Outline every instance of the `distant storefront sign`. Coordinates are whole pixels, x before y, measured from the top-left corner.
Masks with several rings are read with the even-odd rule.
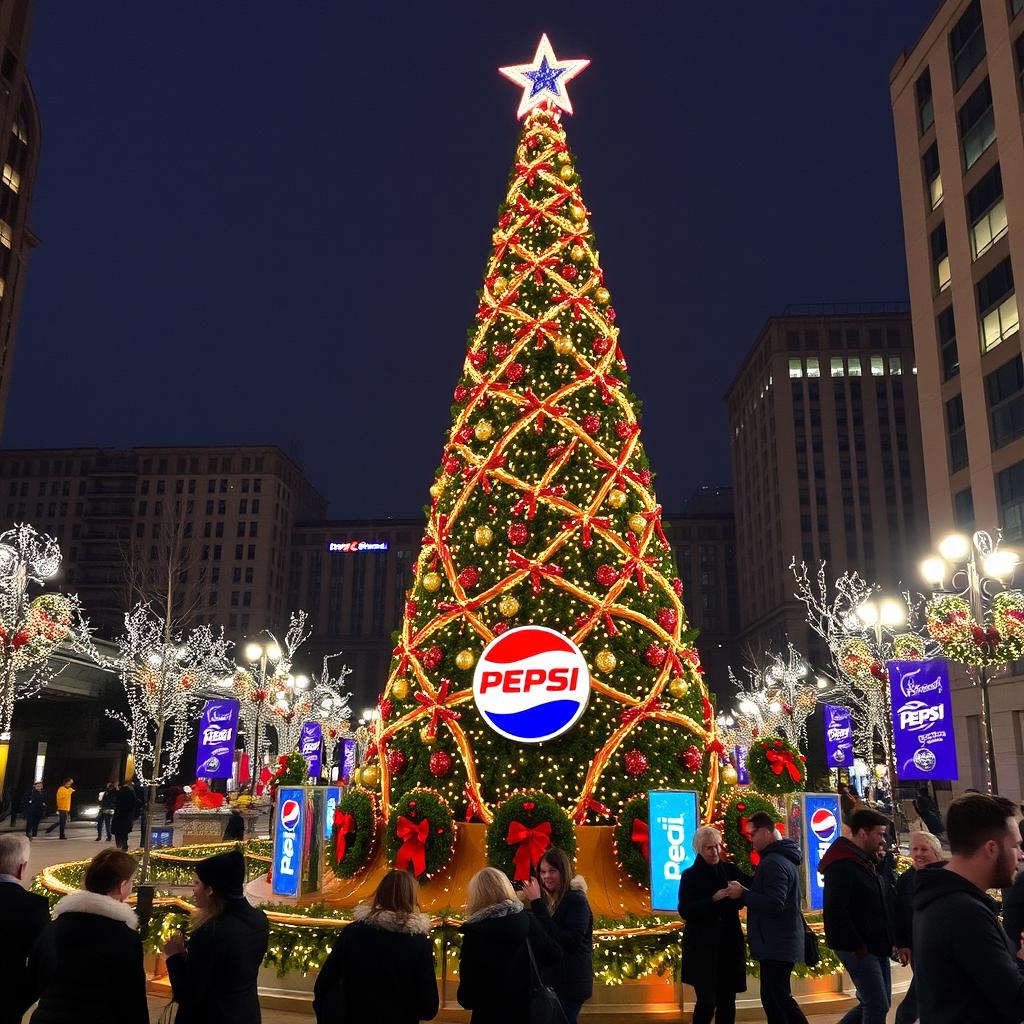
[[[331,553],[386,552],[389,548],[389,543],[385,541],[367,541],[345,540],[343,541],[329,541],[326,548]]]

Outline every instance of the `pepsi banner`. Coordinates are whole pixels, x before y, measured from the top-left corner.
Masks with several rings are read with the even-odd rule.
[[[334,825],[334,818],[341,792],[340,786],[335,785],[325,787],[326,791],[326,800],[324,822],[324,837],[325,841],[329,841],[333,833]]]
[[[747,751],[746,746],[738,745],[734,748],[735,764],[737,775],[737,782],[741,785],[748,785],[750,781],[746,765]]]
[[[887,661],[890,687],[897,779],[931,781],[937,780],[950,781],[958,779],[953,712],[947,662],[941,658],[919,661]]]
[[[272,892],[274,896],[295,897],[299,895],[303,860],[306,810],[306,790],[300,787],[281,787],[278,791],[278,798],[273,835]]]
[[[849,709],[837,705],[825,704],[821,706],[824,713],[826,761],[828,768],[852,768],[854,758],[852,724],[852,717]]]
[[[227,779],[233,777],[234,759],[239,712],[239,701],[228,699],[213,699],[206,702],[200,716],[195,777],[209,779]]]
[[[322,727],[320,722],[308,722],[303,724],[300,735],[299,746],[299,751],[306,760],[308,767],[308,775],[313,778],[319,778],[321,773],[322,743]]]
[[[573,727],[586,710],[590,694],[590,677],[587,663],[581,651],[567,636],[545,626],[528,625],[512,629],[492,640],[483,650],[475,668],[473,684],[474,702],[486,724],[499,735],[518,743],[539,743],[556,738]]]
[[[830,793],[823,794],[801,793],[790,797],[788,819],[789,837],[798,842],[804,852],[803,869],[803,883],[804,905],[807,910],[821,910],[823,906],[824,880],[818,869],[821,860],[827,850],[841,834],[840,804],[838,795]]]
[[[651,906],[654,911],[677,911],[679,879],[683,871],[694,863],[696,855],[692,847],[693,836],[698,826],[698,797],[695,791],[658,791],[649,791],[649,843],[651,882]]]
[[[348,782],[351,777],[356,767],[357,745],[355,739],[344,739],[341,743],[342,754],[340,760],[341,764],[340,777],[341,782]]]

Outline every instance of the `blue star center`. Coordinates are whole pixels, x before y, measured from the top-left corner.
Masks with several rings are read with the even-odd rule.
[[[542,57],[541,63],[538,70],[524,72],[525,76],[532,81],[531,97],[545,90],[550,91],[556,95],[560,94],[558,83],[559,77],[564,74],[566,68],[551,68],[548,64],[546,57]]]

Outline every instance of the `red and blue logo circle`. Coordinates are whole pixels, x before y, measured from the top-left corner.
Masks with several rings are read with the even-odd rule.
[[[821,807],[814,811],[810,819],[810,827],[819,843],[827,843],[833,841],[838,831],[838,821],[833,811],[826,807]]]
[[[301,808],[299,803],[291,798],[282,802],[280,814],[280,822],[282,827],[290,831],[294,831],[298,824],[301,816]]]
[[[473,688],[476,707],[489,727],[501,736],[518,743],[538,743],[553,739],[572,728],[585,711],[590,695],[590,675],[585,658],[577,646],[561,633],[544,626],[528,625],[510,630],[494,639],[483,651],[475,668]]]

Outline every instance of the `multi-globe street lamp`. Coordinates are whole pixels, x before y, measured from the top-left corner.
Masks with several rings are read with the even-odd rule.
[[[283,668],[284,654],[279,644],[272,637],[263,642],[251,641],[244,646],[243,654],[250,667],[237,675],[243,684],[252,681],[251,691],[244,695],[249,699],[243,703],[243,715],[247,736],[246,746],[250,756],[250,780],[254,790],[261,766],[265,722],[261,721],[264,712],[271,704],[272,681],[278,677],[279,671]]]

